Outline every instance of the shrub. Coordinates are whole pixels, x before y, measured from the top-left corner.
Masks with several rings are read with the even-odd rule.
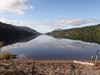
[[[3,59],[7,60],[12,59],[16,59],[16,55],[14,54],[12,54],[8,52],[3,52],[5,53],[1,53],[0,56],[0,60],[5,60]]]

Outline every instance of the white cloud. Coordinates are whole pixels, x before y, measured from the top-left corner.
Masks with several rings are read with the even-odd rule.
[[[87,19],[74,18],[70,19],[66,19],[54,20],[54,23],[57,24],[64,24],[69,25],[67,24],[76,26],[88,23],[92,23],[97,22],[99,21],[100,23],[100,20],[91,18]]]
[[[12,21],[1,18],[0,17],[0,21],[5,23],[14,25],[19,26],[26,26],[34,29],[38,31],[38,32],[45,33],[50,32],[56,29],[67,29],[75,27],[87,26],[88,25],[88,27],[91,23],[95,23],[100,22],[100,20],[96,19],[91,19],[93,18],[87,19],[77,19],[79,18],[75,19],[63,19],[48,21],[50,20],[45,20],[37,22],[30,22],[32,23],[28,22],[22,22]],[[83,25],[86,24],[87,24],[87,25]]]
[[[0,0],[0,12],[1,12],[7,11],[12,12],[19,14],[22,14],[20,15],[24,14],[24,10],[29,9],[33,9],[33,6],[29,5],[27,5],[25,4],[26,0]]]

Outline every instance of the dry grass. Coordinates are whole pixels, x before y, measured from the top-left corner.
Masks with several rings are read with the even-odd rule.
[[[4,62],[4,60],[0,62],[0,73],[1,73],[0,75],[71,75],[70,69],[72,64],[74,64],[76,66],[75,70],[75,74],[78,75],[100,75],[100,61],[97,62],[97,66],[94,67],[94,66],[83,65],[75,63],[72,61],[67,61],[63,60],[59,61],[51,60],[53,61],[48,60],[44,61],[43,60],[39,61],[29,60],[5,60]],[[5,65],[1,63],[5,63],[9,64],[11,62],[15,63],[12,65]],[[87,61],[90,62],[92,61]]]
[[[9,53],[11,52],[4,52],[0,54],[0,60],[4,60],[15,59],[16,57],[16,55],[14,54]]]

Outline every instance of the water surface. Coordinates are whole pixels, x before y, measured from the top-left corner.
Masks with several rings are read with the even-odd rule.
[[[1,52],[4,51],[10,51],[10,52],[18,55],[23,58],[33,59],[40,60],[90,60],[90,58],[93,54],[94,56],[97,50],[100,50],[100,44],[86,42],[75,40],[60,38],[56,38],[49,36],[45,35],[41,35],[31,40],[26,41],[28,42],[23,41],[25,42],[20,42],[4,46],[1,48]],[[99,55],[99,59],[100,61],[100,57]]]

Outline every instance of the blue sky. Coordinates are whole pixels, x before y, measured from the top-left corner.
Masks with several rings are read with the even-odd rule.
[[[19,26],[27,26],[32,28],[40,32],[44,33],[49,32],[56,29],[67,29],[75,27],[80,27],[89,25],[96,24],[100,23],[100,15],[99,17],[100,12],[99,7],[100,9],[100,0],[0,0],[0,21],[11,24]]]

